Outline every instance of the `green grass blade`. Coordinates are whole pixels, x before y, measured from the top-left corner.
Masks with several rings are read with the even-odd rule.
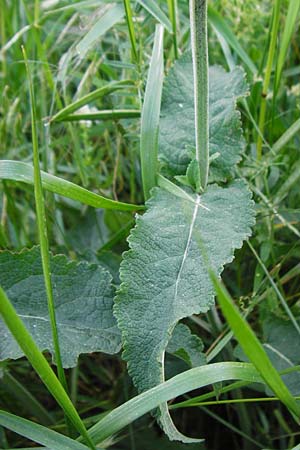
[[[73,113],[82,107],[90,103],[103,96],[111,93],[119,89],[126,88],[133,85],[133,82],[130,80],[123,80],[119,81],[115,81],[111,82],[106,85],[95,90],[72,103],[72,104],[68,105],[57,113],[51,118],[51,122],[57,122],[63,120],[67,116]]]
[[[153,17],[171,33],[172,33],[172,26],[168,18],[165,14],[161,9],[156,1],[152,0],[137,0],[139,4],[143,6]]]
[[[268,279],[284,309],[291,322],[298,333],[300,338],[300,327],[295,318],[286,301],[277,286],[270,274],[265,265],[254,248],[253,248],[252,244],[248,241],[248,245]],[[298,172],[300,175],[300,171],[298,168]]]
[[[191,407],[196,406],[201,403],[203,403],[209,399],[216,398],[216,391],[211,391],[196,397],[194,397],[184,401],[170,405],[169,409],[171,410],[186,407]],[[214,401],[218,401],[221,394],[227,393],[240,388],[252,385],[247,382],[243,381],[237,381],[221,388],[218,392],[218,398]],[[300,371],[300,366],[295,366],[278,372],[282,375],[293,372]],[[269,399],[275,400],[280,400],[276,397],[272,397]],[[240,399],[236,401],[247,401],[247,397],[246,399]],[[224,401],[232,402],[228,399]],[[269,398],[267,396],[267,401]]]
[[[264,383],[252,364],[231,362],[224,362],[207,365],[191,369],[184,372],[133,398],[115,409],[101,420],[88,431],[90,436],[96,444],[100,443],[146,413],[156,408],[162,403],[196,389],[222,381],[228,380],[237,379],[249,382],[255,382]]]
[[[84,441],[88,443],[89,447],[95,450],[95,448],[91,440],[87,434],[85,427],[65,390],[54,373],[44,356],[41,352],[12,305],[1,287],[0,288],[0,313],[5,323],[29,361],[49,391],[53,396],[61,407],[66,415],[74,426],[82,436]]]
[[[5,390],[11,394],[16,400],[24,406],[25,410],[32,417],[38,418],[42,425],[56,424],[54,418],[47,410],[28,390],[28,389],[16,379],[15,379],[9,371],[5,371],[5,373],[1,381],[2,385],[5,385]]]
[[[175,0],[166,0],[168,1],[168,5],[170,21],[172,26],[172,33],[173,39],[174,53],[175,59],[178,59],[179,55],[178,51],[177,32],[177,1]]]
[[[157,168],[158,140],[159,124],[164,67],[163,62],[163,41],[164,29],[161,25],[157,25],[155,33],[153,50],[148,74],[144,102],[142,110],[141,125],[140,151],[141,159],[142,180],[145,200],[149,199],[151,189],[156,186]]]
[[[271,362],[264,349],[247,322],[243,319],[227,291],[214,273],[211,273],[212,282],[213,282],[219,303],[223,313],[229,325],[233,331],[237,340],[241,346],[246,355],[256,368],[265,382],[277,396],[297,418],[300,418],[300,408]]]
[[[207,184],[209,169],[209,111],[208,96],[209,92],[208,69],[208,52],[207,29],[207,1],[190,0],[190,17],[191,39],[191,44],[193,60],[194,89],[195,117],[195,130],[196,152],[196,157],[199,167],[199,189],[205,190]]]
[[[280,83],[282,71],[284,66],[287,54],[288,48],[290,44],[293,34],[296,22],[300,7],[300,0],[290,0],[289,3],[287,15],[284,28],[283,33],[280,40],[280,46],[278,58],[277,63],[277,73],[275,90],[277,91]]]
[[[86,53],[95,42],[98,39],[123,18],[124,14],[124,10],[121,4],[113,4],[94,25],[88,32],[81,41],[77,44],[76,49],[80,57],[84,57]]]
[[[124,4],[126,19],[129,34],[132,50],[132,54],[134,62],[138,63],[139,59],[137,47],[136,37],[135,32],[132,15],[132,11],[130,3],[130,0],[123,0]]]
[[[296,161],[290,170],[290,174],[286,179],[278,190],[275,197],[273,201],[275,205],[278,205],[289,193],[292,187],[297,183],[300,178],[300,168],[299,161],[296,160]]]
[[[35,423],[4,411],[0,411],[0,424],[14,432],[44,446],[52,448],[56,450],[86,450],[89,448],[84,445],[50,429]]]
[[[128,204],[108,199],[68,181],[45,172],[41,171],[41,176],[43,188],[49,191],[82,203],[97,208],[112,209],[126,211],[134,211],[143,210],[144,206],[140,205]],[[11,180],[33,185],[33,169],[32,165],[23,162],[2,160],[0,163],[0,179]]]
[[[59,120],[64,121],[75,121],[86,120],[90,121],[103,120],[117,120],[133,118],[140,118],[141,114],[140,110],[127,110],[103,110],[96,112],[83,114],[79,113],[72,115],[68,115]]]
[[[266,65],[262,91],[261,98],[259,118],[259,132],[257,140],[257,159],[260,160],[262,156],[262,149],[265,124],[266,115],[267,107],[267,98],[271,77],[272,72],[275,53],[278,34],[280,17],[280,10],[281,0],[275,0],[273,10],[273,14],[270,43],[268,51],[268,56]]]
[[[59,341],[56,318],[56,314],[54,301],[52,284],[50,272],[49,247],[46,215],[44,202],[42,182],[41,179],[39,155],[38,142],[38,137],[36,124],[37,120],[36,109],[36,104],[31,74],[25,49],[22,46],[22,50],[24,58],[29,86],[31,113],[32,145],[33,149],[34,177],[34,189],[36,208],[36,214],[42,261],[43,273],[48,305],[48,311],[49,315],[56,362],[59,380],[66,391],[67,391],[67,384],[62,362]]]
[[[238,42],[235,36],[230,28],[219,13],[216,11],[209,5],[208,8],[208,19],[211,25],[220,33],[230,46],[238,55],[244,63],[252,73],[253,75],[257,74],[258,70],[256,66],[248,55]]]
[[[272,149],[275,154],[276,154],[294,137],[300,130],[300,118],[299,118],[287,129],[277,141],[273,144]]]

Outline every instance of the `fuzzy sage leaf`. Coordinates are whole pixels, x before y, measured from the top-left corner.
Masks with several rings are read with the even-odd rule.
[[[254,213],[250,193],[243,181],[236,181],[227,188],[222,188],[215,185],[209,186],[204,194],[200,196],[191,192],[190,199],[185,199],[159,188],[154,188],[153,197],[147,202],[148,210],[142,217],[138,217],[136,226],[129,237],[130,250],[125,253],[120,272],[122,284],[115,301],[114,311],[123,336],[124,352],[123,356],[128,363],[128,370],[139,390],[144,391],[164,381],[164,359],[165,351],[175,326],[179,320],[195,313],[206,312],[214,303],[214,290],[207,269],[205,253],[215,271],[220,274],[225,264],[232,261],[234,248],[240,248],[244,239],[250,235],[250,227],[254,221]],[[171,421],[166,405],[161,405],[159,419],[170,438],[188,442],[192,442],[178,432]]]
[[[120,347],[120,336],[112,311],[112,303],[114,294],[110,274],[100,266],[93,264],[71,262],[63,255],[58,255],[50,258],[50,266],[52,277],[58,331],[62,361],[65,368],[72,367],[76,365],[79,354],[100,351],[111,354],[118,352]],[[0,284],[6,292],[15,308],[40,349],[49,351],[55,356],[50,324],[40,255],[38,246],[31,250],[27,250],[14,254],[7,251],[0,253]],[[10,358],[15,359],[24,355],[2,321],[0,319],[0,333],[2,337],[0,344],[0,360]]]

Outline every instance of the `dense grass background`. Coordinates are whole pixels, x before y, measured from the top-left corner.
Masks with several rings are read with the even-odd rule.
[[[25,45],[34,82],[36,98],[38,136],[42,169],[62,177],[112,199],[139,204],[143,202],[139,153],[140,122],[138,117],[90,121],[50,122],[52,117],[66,105],[111,81],[131,80],[135,83],[91,102],[80,112],[87,114],[97,110],[141,110],[154,35],[156,19],[138,3],[132,2],[137,53],[133,53],[126,21],[115,12],[115,25],[109,26],[105,15],[111,4],[107,1],[30,1],[0,0],[0,27],[1,39],[0,62],[0,158],[32,163],[31,123],[27,80],[21,47]],[[223,278],[238,306],[248,314],[248,319],[261,341],[266,343],[270,321],[274,326],[271,331],[281,341],[285,339],[281,352],[293,364],[300,364],[299,347],[300,338],[291,331],[286,305],[296,321],[300,318],[299,287],[300,263],[299,201],[300,87],[299,1],[214,0],[209,4],[219,15],[219,33],[216,25],[209,28],[209,64],[220,64],[227,68],[237,63],[246,69],[250,92],[247,102],[239,103],[247,148],[238,172],[248,180],[253,191],[257,210],[257,222],[250,245],[237,252],[235,261],[226,270]],[[181,430],[192,436],[205,436],[207,442],[201,448],[218,450],[222,448],[247,449],[265,448],[290,449],[300,441],[299,427],[293,422],[283,406],[275,401],[244,403],[246,397],[268,398],[265,393],[245,388],[221,395],[226,404],[202,406],[174,410],[174,420]],[[122,252],[127,248],[126,239],[133,222],[132,213],[92,209],[70,200],[46,193],[47,219],[51,249],[77,260],[100,261],[107,266],[118,284],[118,268]],[[67,373],[72,399],[88,427],[96,422],[101,415],[136,395],[121,358],[96,354],[81,357],[78,366]],[[0,408],[50,426],[61,433],[66,431],[62,414],[25,359],[1,363],[0,371]],[[38,239],[32,186],[3,180],[0,184],[0,247],[16,250],[36,244]],[[148,415],[136,422],[110,443],[113,449],[180,449],[184,446],[168,442]],[[208,355],[227,332],[222,315],[217,308],[212,314],[188,321],[194,332],[203,338]],[[179,54],[189,48],[188,2],[177,0],[177,41]],[[0,448],[17,448],[31,445],[28,441],[0,427]],[[165,69],[169,69],[175,58],[173,35],[165,31],[164,47]],[[217,356],[217,361],[234,360],[242,357],[233,339]],[[105,16],[94,43],[86,47],[84,38],[101,15]],[[261,159],[256,150],[260,134],[263,144]],[[168,2],[156,2],[169,17]],[[266,109],[265,120],[260,118],[264,102]],[[241,58],[238,45],[243,48],[247,57]],[[221,386],[215,386],[215,401]],[[286,368],[280,359],[278,368]],[[223,37],[219,34],[225,24]],[[270,83],[265,79],[269,71]]]

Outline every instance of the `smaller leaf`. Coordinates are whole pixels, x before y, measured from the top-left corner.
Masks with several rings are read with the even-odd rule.
[[[178,324],[175,328],[173,332],[172,337],[167,346],[166,351],[178,357],[184,361],[191,367],[197,367],[206,364],[206,358],[202,351],[203,351],[203,343],[201,339],[197,336],[192,334],[188,326],[182,324]]]
[[[93,264],[71,262],[63,255],[51,256],[50,263],[58,328],[63,366],[67,368],[75,366],[79,354],[100,351],[110,354],[118,352],[120,348],[120,336],[112,310],[114,291],[111,282],[111,275],[99,265]],[[35,247],[31,250],[25,250],[18,254],[7,252],[0,253],[0,284],[6,292],[17,312],[41,350],[48,350],[53,354],[54,352],[45,291],[39,247]],[[24,355],[2,321],[0,321],[0,333],[2,337],[0,344],[0,360],[9,358],[16,359]]]

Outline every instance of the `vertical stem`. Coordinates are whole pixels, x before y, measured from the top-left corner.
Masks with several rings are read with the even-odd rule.
[[[266,113],[267,101],[267,97],[270,81],[274,58],[279,25],[280,11],[281,0],[275,0],[273,11],[273,19],[272,24],[270,46],[269,48],[267,61],[263,86],[261,102],[260,106],[259,123],[259,132],[257,140],[257,159],[260,160],[262,156],[262,147],[263,139],[262,139],[264,132]]]
[[[126,15],[126,19],[130,38],[133,58],[136,64],[137,63],[139,62],[137,47],[136,39],[133,21],[132,15],[132,11],[130,3],[130,0],[123,0],[124,2],[124,6]]]
[[[177,16],[176,9],[177,11],[176,4],[176,0],[168,0],[168,3],[169,15],[172,26],[172,33],[174,49],[174,53],[175,59],[178,59],[179,54],[178,53],[177,33]]]
[[[67,385],[64,371],[62,364],[59,342],[56,318],[54,301],[50,270],[49,251],[49,247],[47,231],[46,217],[41,178],[39,163],[38,139],[36,125],[36,107],[32,81],[26,53],[24,48],[22,47],[26,68],[28,78],[31,108],[32,136],[33,157],[34,167],[34,189],[36,205],[36,211],[38,228],[41,251],[42,262],[48,305],[54,348],[59,380],[65,389],[67,391]]]
[[[202,190],[206,189],[209,167],[209,113],[208,92],[209,88],[208,81],[208,52],[207,29],[207,0],[190,0],[190,14],[191,42],[193,62],[194,84],[195,127],[196,149],[196,159],[199,165],[199,184]]]

